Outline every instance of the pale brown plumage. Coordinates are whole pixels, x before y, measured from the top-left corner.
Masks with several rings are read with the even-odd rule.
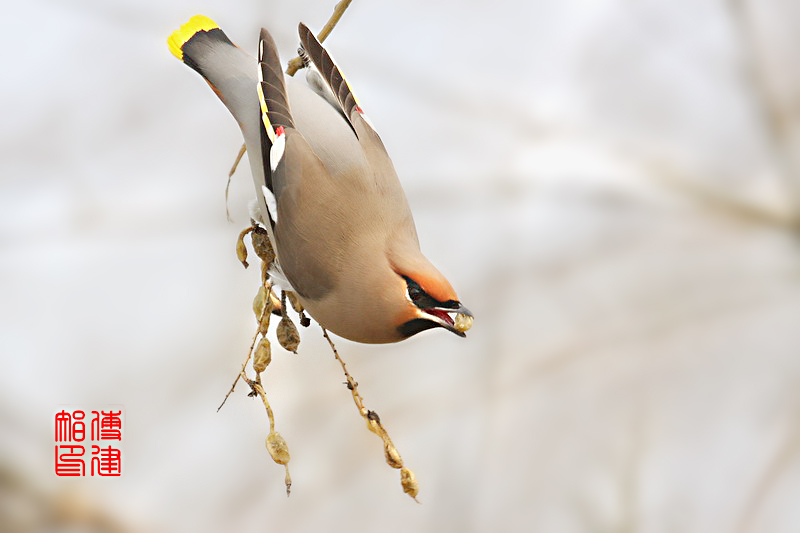
[[[411,210],[384,145],[362,112],[341,72],[307,27],[299,25],[301,43],[315,67],[331,94],[321,96],[297,80],[284,77],[275,44],[266,29],[261,32],[258,63],[230,42],[218,28],[198,31],[181,43],[182,59],[205,77],[240,124],[247,145],[262,217],[274,242],[280,269],[310,315],[331,332],[355,341],[370,343],[396,342],[430,327],[443,327],[463,336],[453,325],[452,313],[470,314],[461,304],[446,278],[421,254]],[[269,212],[269,195],[274,197],[273,212]],[[265,106],[259,106],[259,83]]]

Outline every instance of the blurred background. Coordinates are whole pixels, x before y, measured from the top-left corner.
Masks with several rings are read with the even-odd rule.
[[[220,413],[215,412],[243,360],[256,324],[250,306],[259,282],[257,269],[243,270],[234,253],[235,236],[246,226],[253,187],[246,161],[232,179],[230,207],[234,223],[225,221],[225,177],[242,141],[237,125],[200,77],[168,54],[165,37],[196,12],[211,16],[242,48],[255,51],[260,26],[270,29],[286,61],[295,54],[298,21],[320,30],[335,1],[172,1],[35,0],[16,4],[0,37],[5,81],[0,134],[0,529],[4,531],[363,531],[732,532],[800,530],[800,247],[800,70],[796,69],[800,4],[787,0],[739,0],[354,2],[327,42],[390,151],[414,211],[423,250],[450,280],[477,319],[466,340],[436,329],[396,345],[367,346],[337,341],[369,407],[377,411],[420,485],[419,506],[401,492],[398,473],[385,465],[379,440],[365,429],[318,327],[304,329],[297,357],[276,347],[264,380],[280,431],[291,449],[292,496],[285,497],[282,471],[263,448],[267,422],[262,405],[239,386]],[[123,475],[119,478],[63,478],[53,475],[53,416],[63,403],[91,408],[124,404]]]

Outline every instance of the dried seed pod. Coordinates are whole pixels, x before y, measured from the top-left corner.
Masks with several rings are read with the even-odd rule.
[[[401,484],[405,493],[410,494],[408,495],[415,499],[418,493],[419,487],[414,474],[411,470],[404,466],[401,470]]]
[[[275,258],[275,254],[267,232],[263,227],[256,226],[251,235],[251,241],[256,254],[262,261],[268,265],[272,264]]]
[[[286,291],[286,295],[293,309],[298,313],[302,313],[304,309],[297,296],[294,292],[290,291]]]
[[[259,332],[262,336],[266,336],[268,332],[270,324],[271,313],[267,310],[264,314],[259,325]]]
[[[270,265],[267,263],[262,261],[261,264],[261,278],[262,284],[266,285],[269,278],[269,269]]]
[[[304,312],[300,312],[300,322],[301,326],[305,327],[309,327],[311,320],[306,316]]]
[[[285,465],[290,461],[290,456],[287,443],[279,433],[275,431],[270,431],[266,440],[266,446],[273,460],[278,464]]]
[[[296,327],[288,316],[284,314],[279,323],[277,329],[277,337],[280,343],[283,348],[296,354],[300,341],[299,333]]]
[[[280,299],[276,296],[274,292],[270,290],[269,292],[270,308],[270,313],[277,309],[281,315],[285,314],[284,311],[283,306]]]
[[[368,419],[367,422],[367,426],[369,430],[377,435],[381,436],[382,434],[381,432],[379,423],[374,420]]]
[[[248,254],[246,246],[243,239],[244,233],[238,237],[236,244],[236,251],[237,257],[244,267],[248,269],[249,263],[248,265],[247,258]]]
[[[259,332],[262,336],[266,336],[268,332],[270,324],[270,320],[274,304],[272,300],[269,296],[272,292],[262,286],[264,289],[267,295],[265,298],[264,305],[262,308],[262,315],[258,315],[262,318],[259,324]],[[255,312],[255,306],[254,309]]]
[[[403,462],[401,457],[399,453],[393,445],[387,442],[384,446],[385,459],[388,465],[393,468],[399,469],[403,467]]]
[[[375,411],[369,410],[366,415],[367,425],[369,430],[382,438],[384,432],[382,427],[380,423],[380,418]]]
[[[255,351],[253,359],[253,368],[255,372],[260,373],[264,371],[271,361],[271,346],[269,340],[265,337],[260,340],[260,341]]]
[[[259,288],[255,297],[253,301],[253,311],[255,315],[257,320],[261,317],[264,312],[267,299],[267,290],[262,284]]]
[[[457,330],[461,332],[465,332],[469,330],[472,326],[473,322],[473,317],[465,314],[458,313],[456,316],[454,326]]]

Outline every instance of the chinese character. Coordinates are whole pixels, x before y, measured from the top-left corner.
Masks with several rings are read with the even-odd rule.
[[[91,438],[93,441],[98,440],[122,440],[121,433],[122,424],[121,419],[121,410],[117,412],[91,411],[96,416],[92,419],[91,428]]]
[[[86,423],[86,411],[78,409],[70,410],[63,409],[55,415],[55,472],[57,476],[86,476],[85,453],[89,443],[77,444],[89,440],[91,443],[90,476],[120,476],[122,459],[121,445],[122,437],[122,410],[89,410],[93,415],[90,426],[90,433],[87,440]],[[98,445],[101,441],[121,441],[115,447],[109,446],[102,448]]]
[[[85,423],[82,421],[86,415],[83,411],[77,410],[70,414],[63,410],[57,414],[55,420],[56,442],[84,441],[85,437]]]
[[[84,461],[80,458],[84,453],[84,447],[80,445],[55,445],[56,476],[85,476],[85,468]],[[60,451],[69,450],[69,452],[59,454]],[[75,452],[76,448],[80,450],[78,453]]]
[[[101,450],[97,445],[92,445],[92,452],[93,456],[91,462],[91,475],[95,476],[95,467],[97,467],[97,471],[100,476],[117,476],[121,475],[121,451],[110,446]]]

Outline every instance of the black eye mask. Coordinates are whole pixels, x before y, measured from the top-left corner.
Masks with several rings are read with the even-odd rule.
[[[414,305],[421,309],[444,308],[448,308],[455,309],[459,307],[459,303],[454,300],[449,300],[445,302],[440,302],[426,293],[416,281],[404,275],[403,277],[407,284],[407,289],[408,295]]]

